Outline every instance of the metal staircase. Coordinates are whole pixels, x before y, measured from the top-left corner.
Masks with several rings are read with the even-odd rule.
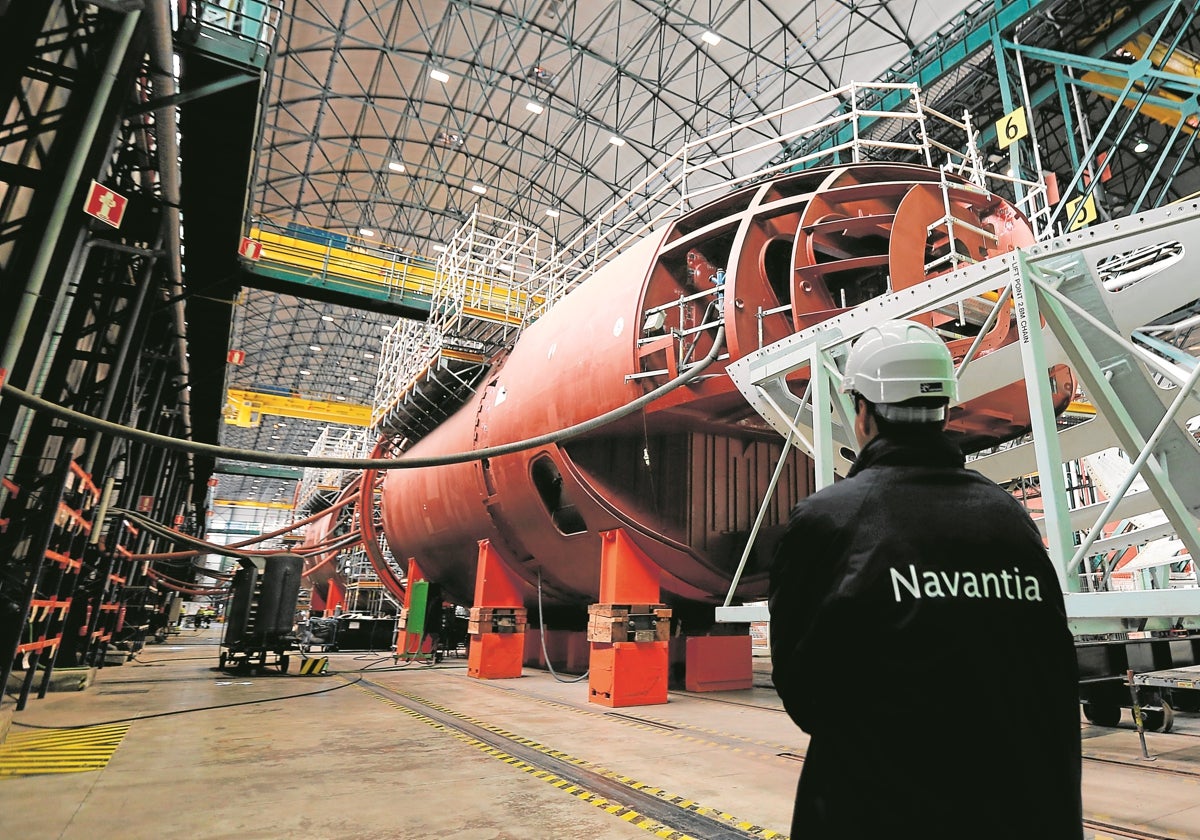
[[[469,399],[495,356],[511,346],[542,300],[533,290],[534,278],[554,258],[539,229],[475,212],[455,233],[438,260],[428,323],[400,320],[384,339],[371,423],[372,430],[400,435],[412,443],[434,429]]]

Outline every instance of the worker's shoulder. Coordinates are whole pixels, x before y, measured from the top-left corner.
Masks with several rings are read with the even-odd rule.
[[[792,520],[808,516],[817,516],[830,511],[844,511],[848,505],[856,504],[869,495],[876,482],[876,477],[861,473],[840,480],[805,497],[792,510]]]

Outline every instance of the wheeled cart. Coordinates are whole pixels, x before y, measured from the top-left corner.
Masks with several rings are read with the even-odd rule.
[[[1190,666],[1143,673],[1134,675],[1134,683],[1137,688],[1139,703],[1143,703],[1144,726],[1153,730],[1161,727],[1149,725],[1158,722],[1158,716],[1163,715],[1161,731],[1170,731],[1173,725],[1175,709],[1192,712],[1200,711],[1200,666]],[[1150,723],[1145,723],[1146,716],[1150,716]]]
[[[296,555],[279,554],[247,560],[234,576],[231,599],[218,666],[222,670],[257,671],[268,666],[277,666],[281,672],[286,672],[289,664],[289,652],[300,648],[299,640],[292,628],[304,559]]]
[[[1185,686],[1189,680],[1200,684],[1200,632],[1183,630],[1132,632],[1121,635],[1075,642],[1080,674],[1080,696],[1085,717],[1093,724],[1114,727],[1120,723],[1124,710],[1133,707],[1135,690],[1144,730],[1170,731],[1176,710],[1200,711],[1195,699],[1197,694]],[[1170,675],[1179,675],[1179,685],[1172,684]]]
[[[235,648],[223,649],[219,655],[219,669],[253,672],[259,672],[263,667],[276,666],[281,673],[286,673],[290,663],[289,651],[299,650],[299,646],[293,638],[288,645],[271,650],[256,648],[239,650]]]

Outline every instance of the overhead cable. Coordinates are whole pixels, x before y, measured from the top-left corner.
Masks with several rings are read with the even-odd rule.
[[[410,469],[449,465],[486,459],[563,441],[582,435],[632,414],[665,395],[693,381],[719,357],[724,344],[724,325],[717,328],[710,352],[693,367],[655,389],[606,413],[566,428],[527,439],[466,452],[424,457],[402,457],[394,459],[327,458],[237,449],[175,438],[125,426],[68,409],[19,389],[6,382],[0,392],[38,413],[45,413],[80,427],[170,450],[257,463],[318,469],[375,470]]]

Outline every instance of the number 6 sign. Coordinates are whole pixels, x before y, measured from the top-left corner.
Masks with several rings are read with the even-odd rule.
[[[1024,108],[1019,107],[998,120],[995,125],[999,149],[1007,148],[1011,143],[1028,135],[1028,130]]]

